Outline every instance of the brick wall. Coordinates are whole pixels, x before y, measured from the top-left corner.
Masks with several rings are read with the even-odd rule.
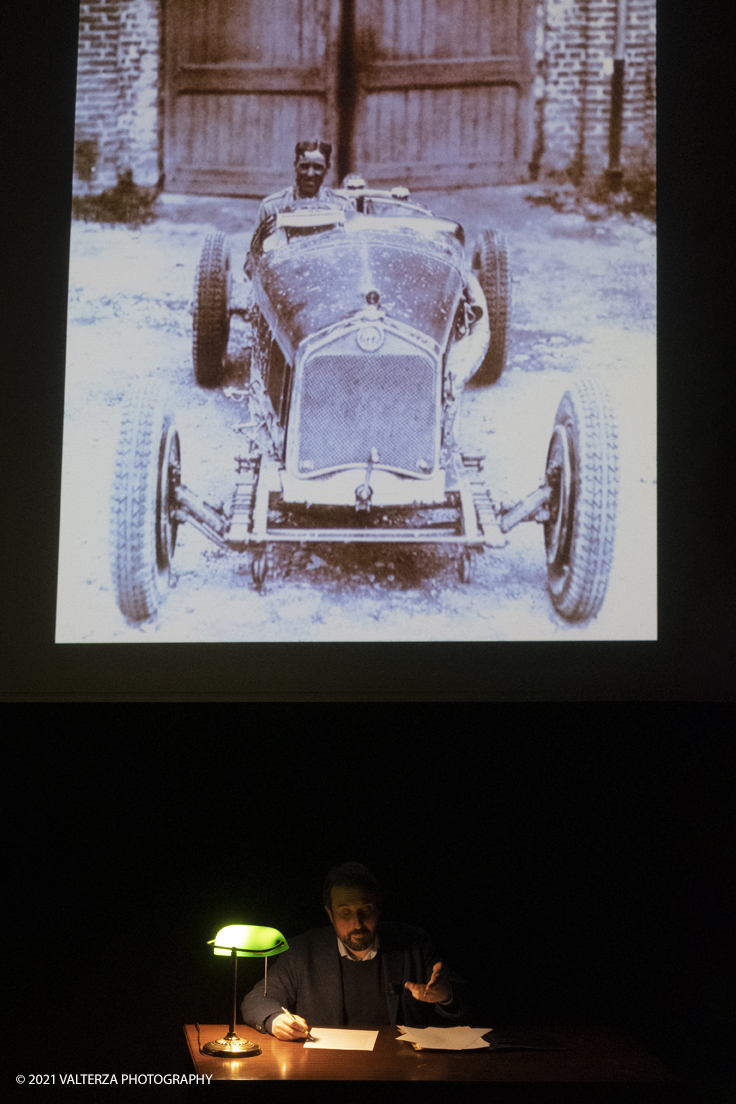
[[[541,180],[550,171],[567,171],[575,178],[599,174],[607,167],[611,88],[611,66],[616,34],[618,0],[544,0],[537,5],[537,79],[535,83],[537,139],[533,165]],[[642,165],[655,166],[656,0],[628,0],[625,58],[621,163],[628,170]]]
[[[75,193],[96,192],[115,184],[118,174],[130,168],[137,184],[154,185],[162,170],[161,24],[164,0],[81,0],[76,120]],[[596,175],[607,167],[611,77],[610,66],[616,31],[617,0],[538,0],[536,7],[537,26],[535,99],[536,111],[532,174],[543,180],[549,172],[568,172],[575,176]],[[627,168],[655,163],[655,0],[628,0],[626,39],[624,111],[621,162]]]
[[[161,155],[159,146],[159,52],[160,0],[80,0],[80,11],[75,140],[75,193],[96,192],[115,184],[119,173],[131,168],[136,184],[153,185],[161,172]]]

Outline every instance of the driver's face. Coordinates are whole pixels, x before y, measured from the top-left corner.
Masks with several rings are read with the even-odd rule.
[[[327,169],[326,162],[323,154],[317,150],[312,151],[305,151],[295,163],[297,191],[300,197],[309,198],[316,196],[323,182]]]
[[[334,886],[332,890],[332,909],[326,909],[338,937],[349,950],[361,957],[373,947],[379,916],[379,910],[376,900],[359,888]]]

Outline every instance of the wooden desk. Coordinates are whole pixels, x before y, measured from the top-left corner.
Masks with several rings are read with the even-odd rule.
[[[236,1028],[238,1034],[261,1045],[262,1054],[233,1061],[200,1054],[195,1025],[185,1025],[186,1039],[196,1072],[218,1081],[291,1081],[476,1082],[556,1084],[571,1083],[585,1084],[598,1083],[657,1086],[672,1089],[677,1081],[664,1065],[625,1033],[602,1027],[557,1027],[548,1029],[565,1049],[544,1051],[479,1049],[464,1051],[415,1051],[409,1043],[399,1041],[396,1027],[381,1027],[372,1052],[304,1049],[303,1042],[283,1042],[239,1023]],[[225,1036],[228,1025],[200,1025],[200,1044]],[[645,1099],[676,1099],[671,1093],[650,1093]]]

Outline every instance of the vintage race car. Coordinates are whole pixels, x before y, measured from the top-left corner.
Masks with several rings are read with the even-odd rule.
[[[486,547],[504,547],[510,528],[526,520],[543,524],[549,593],[556,611],[568,621],[586,621],[599,613],[608,583],[615,534],[618,470],[616,428],[605,390],[591,378],[576,383],[562,397],[552,430],[544,482],[513,508],[497,506],[493,498],[493,473],[484,473],[484,457],[461,454],[452,430],[465,383],[494,384],[504,370],[510,285],[506,244],[500,232],[485,230],[466,257],[463,227],[412,201],[404,187],[385,192],[362,186],[338,192],[347,203],[339,207],[301,201],[257,227],[245,264],[249,306],[236,306],[229,240],[219,231],[206,237],[196,275],[193,309],[194,379],[205,389],[225,386],[230,317],[238,313],[252,325],[250,379],[224,390],[249,412],[240,422],[231,501],[213,508],[182,482],[179,435],[165,396],[154,381],[132,395],[123,416],[113,495],[113,574],[119,607],[132,623],[153,618],[166,592],[179,524],[192,524],[223,549],[250,554],[254,586],[262,588],[267,572],[269,547],[278,542],[351,542],[443,544],[457,549],[460,581],[471,582],[474,556]]]

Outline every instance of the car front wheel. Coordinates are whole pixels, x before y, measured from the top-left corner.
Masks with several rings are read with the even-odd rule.
[[[180,481],[180,442],[166,395],[158,383],[154,381],[131,393],[123,411],[116,460],[111,509],[111,535],[112,575],[119,609],[130,622],[143,622],[154,616],[167,592],[177,533],[177,488]]]
[[[546,480],[552,491],[548,506],[549,517],[544,526],[548,587],[552,603],[562,617],[571,622],[587,621],[597,615],[604,601],[612,565],[616,522],[619,474],[616,424],[608,397],[601,384],[593,380],[582,380],[565,393],[558,407],[547,457]]]

